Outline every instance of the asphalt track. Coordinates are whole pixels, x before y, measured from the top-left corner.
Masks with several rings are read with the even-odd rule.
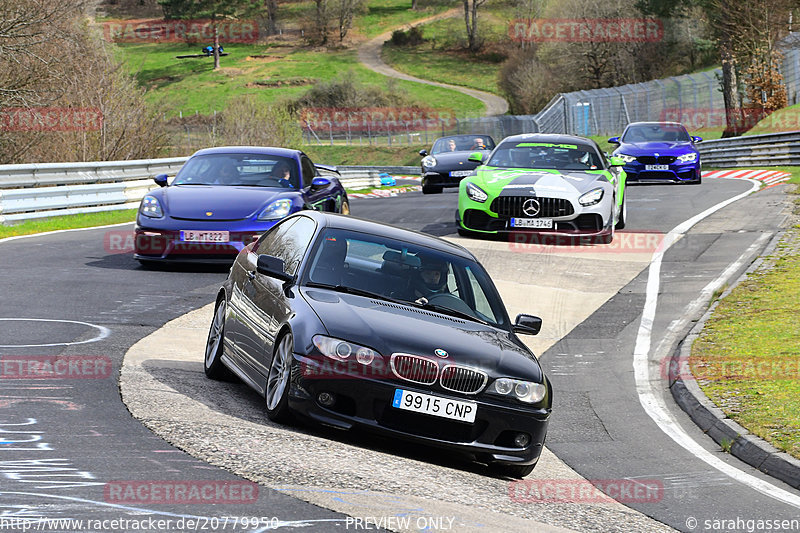
[[[163,271],[142,271],[114,238],[129,233],[129,226],[71,232],[0,242],[0,354],[4,358],[57,355],[85,356],[110,363],[111,370],[86,379],[9,379],[8,371],[0,383],[0,518],[71,518],[84,519],[222,517],[226,516],[276,518],[281,524],[313,531],[345,530],[347,524],[344,516],[260,486],[256,503],[172,504],[151,505],[120,503],[108,494],[108,482],[137,480],[242,481],[238,477],[196,459],[167,444],[133,419],[120,400],[116,376],[126,349],[168,321],[211,302],[226,269],[174,268]],[[797,519],[799,509],[755,490],[703,462],[670,439],[643,410],[631,361],[643,307],[648,273],[646,269],[542,356],[557,395],[547,446],[587,479],[655,479],[664,485],[664,498],[627,505],[682,531],[712,530],[707,520],[740,520],[741,527],[722,527],[727,531],[747,530],[747,520]],[[668,352],[669,342],[661,342],[701,289],[746,252],[743,267],[766,246],[767,238],[778,231],[786,215],[782,186],[752,194],[702,221],[665,254],[661,275],[660,297],[654,322],[650,370],[658,386],[661,353]],[[695,214],[749,189],[749,181],[708,180],[700,187],[653,186],[630,188],[629,227],[662,235]],[[453,234],[454,193],[431,196],[410,193],[397,198],[353,200],[353,213],[442,236]],[[792,489],[722,453],[670,400],[665,385],[659,391],[680,427],[707,451],[740,470],[797,495]],[[602,284],[604,272],[589,272]]]

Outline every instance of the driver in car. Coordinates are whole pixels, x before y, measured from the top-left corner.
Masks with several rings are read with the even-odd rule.
[[[414,300],[424,298],[428,299],[432,296],[438,294],[450,294],[447,287],[448,267],[447,262],[432,256],[424,255],[420,256],[421,262],[420,268],[415,272],[411,287]]]

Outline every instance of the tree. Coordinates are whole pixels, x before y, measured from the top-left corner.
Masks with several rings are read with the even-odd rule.
[[[341,43],[351,27],[353,19],[355,14],[364,11],[366,6],[364,0],[336,0],[334,7],[338,28],[339,41]]]
[[[236,18],[253,10],[250,0],[158,0],[161,5],[166,19],[209,19],[214,33],[214,70],[220,69],[219,45],[219,24],[222,20]]]
[[[479,49],[481,44],[479,39],[477,27],[478,19],[478,9],[488,0],[463,0],[464,12],[467,37],[468,43],[468,47],[471,51],[475,51]]]
[[[772,86],[776,80],[773,75],[763,76],[750,75],[745,79],[744,72],[748,72],[755,67],[755,71],[759,70],[758,64],[769,66],[773,63],[778,40],[787,34],[792,11],[798,7],[798,0],[749,0],[745,2],[738,0],[700,0],[700,4],[705,13],[707,22],[718,44],[722,68],[722,90],[726,110],[727,124],[723,137],[739,135],[747,129],[743,108],[742,96],[739,87],[743,80],[748,84],[764,82]],[[756,96],[756,100],[750,103],[759,106],[760,95],[763,88],[756,87],[744,91]]]

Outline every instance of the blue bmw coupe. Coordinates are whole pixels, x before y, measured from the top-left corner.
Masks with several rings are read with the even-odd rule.
[[[608,138],[609,143],[619,145],[612,154],[623,159],[628,183],[645,182],[676,182],[701,184],[701,170],[700,155],[694,144],[703,140],[699,137],[691,137],[682,124],[667,122],[638,122],[629,124],[621,137]]]
[[[165,173],[153,179],[161,188],[148,193],[141,202],[136,222],[134,258],[146,266],[158,262],[231,262],[241,250],[286,216],[304,209],[308,209],[349,214],[349,204],[345,190],[337,178],[335,168],[316,165],[302,151],[269,147],[218,147],[198,151],[189,158],[170,184]],[[324,177],[319,170],[328,171]]]

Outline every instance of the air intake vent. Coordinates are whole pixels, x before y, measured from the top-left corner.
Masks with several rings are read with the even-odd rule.
[[[398,309],[413,312],[436,318],[445,319],[460,324],[466,324],[466,321],[445,315],[430,312],[413,307],[390,303],[378,300],[371,300],[372,304]]]
[[[516,217],[541,218],[539,217],[549,218],[567,216],[574,214],[573,206],[569,200],[561,198],[538,197],[526,196],[499,196],[492,203],[490,209],[495,212],[501,217],[507,218]],[[530,199],[536,200],[538,207],[538,213],[534,215],[528,215],[523,210],[524,203]]]
[[[467,394],[476,394],[484,388],[488,380],[488,375],[482,371],[477,370],[467,367],[455,365],[447,365],[442,370],[440,378],[441,386],[446,389]]]
[[[393,373],[399,378],[404,380],[426,385],[430,385],[436,382],[438,375],[438,363],[434,361],[418,356],[398,353],[391,356],[390,363]]]

